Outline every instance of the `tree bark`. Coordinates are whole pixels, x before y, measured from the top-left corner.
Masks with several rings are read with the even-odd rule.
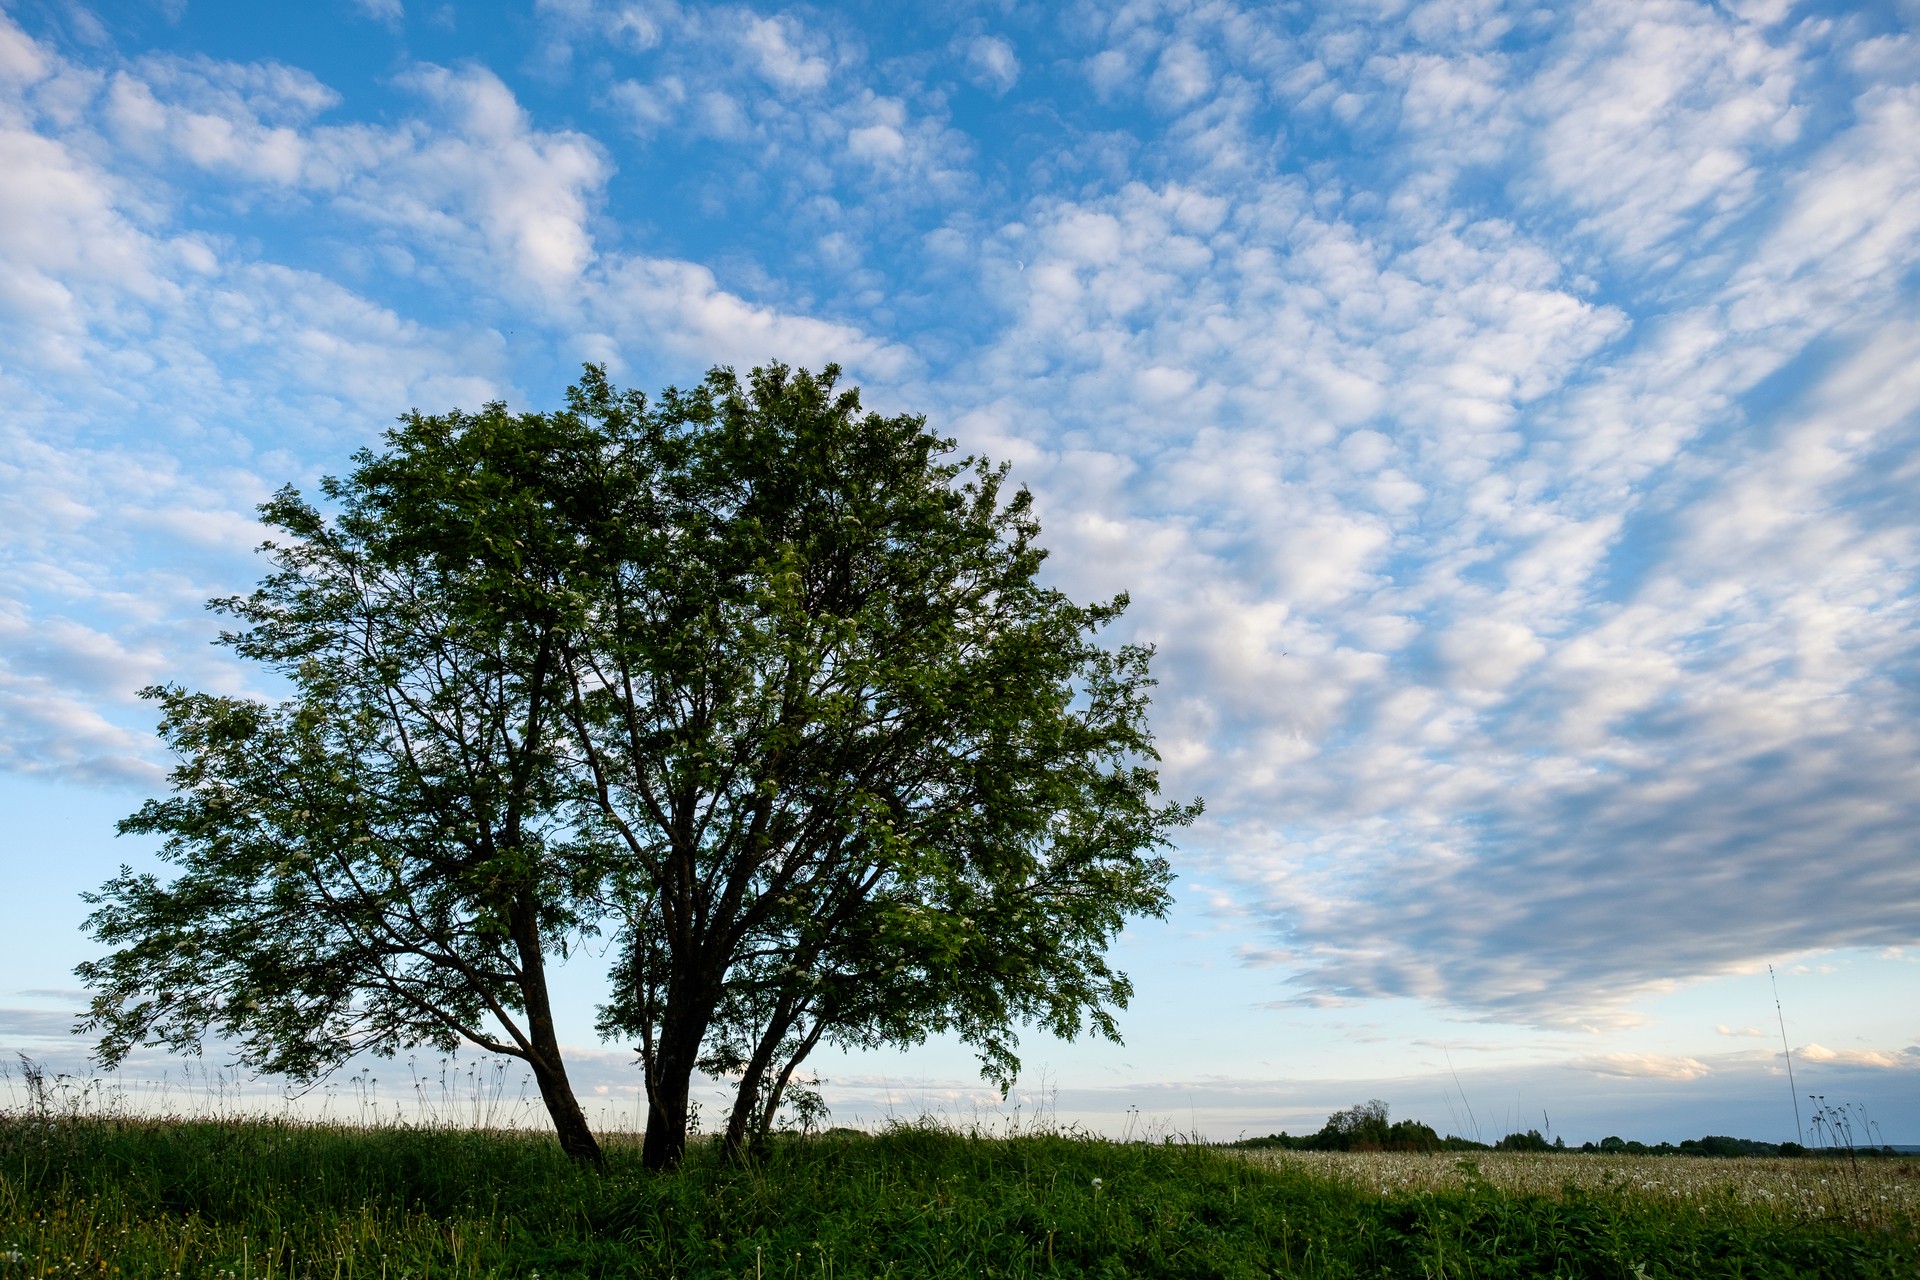
[[[606,1164],[603,1153],[570,1086],[558,1040],[544,973],[544,955],[539,934],[535,904],[523,900],[516,904],[511,923],[520,961],[520,987],[527,1020],[528,1059],[563,1150],[571,1159],[603,1170]]]
[[[769,1134],[781,1100],[795,1070],[817,1043],[826,1024],[823,1020],[816,1020],[814,1027],[796,1051],[783,1066],[769,1095],[764,1102],[757,1132],[754,1139],[756,1146],[764,1146]]]
[[[747,1153],[748,1129],[758,1120],[759,1102],[764,1090],[766,1076],[774,1055],[791,1022],[791,1017],[783,1011],[775,1017],[757,1042],[753,1056],[746,1066],[729,1120],[725,1142],[728,1158],[737,1162],[743,1160]],[[760,1135],[757,1129],[753,1137],[757,1144]]]
[[[548,1060],[558,1066],[558,1070],[550,1069],[542,1062],[530,1060],[535,1079],[554,1125],[563,1151],[571,1160],[605,1170],[605,1157],[573,1092],[555,1047]]]
[[[648,1116],[642,1151],[642,1166],[653,1172],[675,1168],[683,1157],[687,1140],[688,1100],[693,1056],[680,1046],[667,1044],[664,1034],[657,1060],[656,1078],[649,1087]]]
[[[691,1079],[715,1000],[677,1001],[670,997],[648,1083],[649,1111],[642,1152],[643,1167],[658,1172],[676,1167],[684,1156],[688,1133],[688,1104]],[[700,1006],[692,1012],[685,1009],[689,1003]]]
[[[687,1076],[683,1075],[673,1080],[664,1080],[650,1092],[647,1121],[642,1151],[642,1166],[651,1171],[665,1171],[676,1167],[684,1156],[686,1137],[688,1086]]]

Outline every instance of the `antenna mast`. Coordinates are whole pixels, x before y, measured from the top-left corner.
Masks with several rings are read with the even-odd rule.
[[[1769,962],[1768,969],[1776,1006],[1776,1011],[1789,1078],[1790,1090],[1794,1107],[1796,1122],[1796,1141],[1803,1139],[1803,1132],[1800,1121],[1797,1087],[1794,1083],[1790,1051],[1784,1026],[1784,1018],[1778,994],[1777,981],[1773,967]]]

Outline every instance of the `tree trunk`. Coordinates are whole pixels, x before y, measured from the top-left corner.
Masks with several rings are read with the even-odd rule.
[[[749,1065],[747,1073],[742,1079],[729,1119],[725,1137],[725,1151],[730,1162],[741,1163],[745,1157],[749,1127],[758,1109],[757,1104],[760,1093],[759,1080],[765,1069],[765,1064],[757,1061]]]
[[[688,1083],[686,1076],[675,1082],[663,1081],[651,1091],[642,1152],[643,1167],[651,1171],[665,1171],[676,1167],[684,1156],[686,1142]]]
[[[782,1098],[795,1070],[816,1044],[826,1024],[824,1020],[816,1019],[813,1029],[782,1068],[771,1090],[765,1098],[753,1142],[756,1149],[764,1149]]]
[[[687,1139],[690,1084],[711,1009],[701,1011],[703,1016],[696,1018],[677,1013],[670,997],[667,1012],[662,1024],[652,1075],[648,1083],[649,1111],[642,1153],[643,1167],[658,1171],[676,1168],[684,1155]]]
[[[675,1168],[683,1157],[687,1140],[688,1102],[692,1064],[690,1056],[673,1052],[663,1045],[658,1061],[657,1077],[649,1091],[648,1115],[642,1151],[642,1166],[653,1172]]]
[[[543,1063],[532,1062],[536,1082],[555,1127],[563,1152],[574,1161],[604,1170],[606,1159],[572,1090],[562,1065],[557,1071],[546,1069]],[[560,1062],[556,1046],[550,1059],[555,1065]]]
[[[536,906],[522,899],[515,908],[511,922],[520,959],[520,985],[531,1051],[528,1060],[564,1152],[572,1159],[604,1170],[604,1155],[571,1088],[558,1042],[544,972],[544,955],[538,932]]]
[[[727,1157],[737,1162],[746,1157],[749,1128],[755,1124],[768,1070],[791,1021],[790,1015],[783,1011],[775,1016],[756,1044],[753,1056],[746,1066],[729,1120],[725,1142]],[[753,1135],[757,1142],[758,1132]]]

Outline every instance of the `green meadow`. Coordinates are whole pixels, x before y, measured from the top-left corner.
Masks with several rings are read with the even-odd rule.
[[[50,1118],[44,1114],[0,1117],[0,1277],[566,1277],[1386,1277],[1913,1277],[1920,1271],[1911,1164],[1889,1161],[1760,1162],[1682,1157],[1314,1155],[1231,1150],[1184,1142],[1122,1143],[1064,1134],[970,1135],[932,1124],[778,1139],[758,1162],[736,1167],[699,1141],[676,1173],[643,1172],[636,1149],[613,1138],[604,1174],[569,1164],[549,1135],[439,1127],[316,1125],[257,1119]]]

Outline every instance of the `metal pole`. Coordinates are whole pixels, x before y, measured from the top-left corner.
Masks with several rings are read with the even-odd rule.
[[[1796,1122],[1796,1141],[1803,1141],[1804,1137],[1799,1109],[1797,1088],[1794,1083],[1790,1051],[1784,1026],[1784,1018],[1778,994],[1777,981],[1773,966],[1769,963],[1768,968],[1776,1006],[1776,1011],[1789,1078],[1790,1094],[1793,1100]]]

